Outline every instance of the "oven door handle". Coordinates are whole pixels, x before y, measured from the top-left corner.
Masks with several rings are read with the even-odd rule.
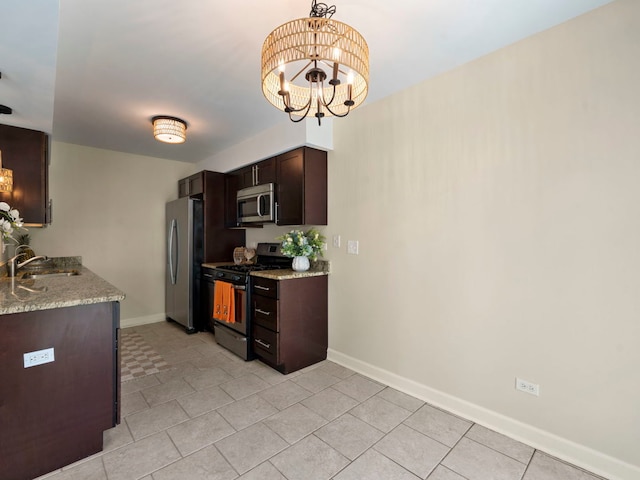
[[[232,284],[231,283],[233,289],[237,290],[246,291],[246,285]],[[219,280],[215,280],[215,282],[223,282],[230,283],[228,282],[227,282],[223,279],[217,279]]]

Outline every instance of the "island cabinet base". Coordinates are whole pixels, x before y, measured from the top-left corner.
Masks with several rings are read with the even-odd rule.
[[[4,480],[23,480],[35,478],[98,452],[103,448],[103,432],[119,423],[120,369],[117,344],[119,331],[119,302],[106,302],[96,304],[12,314],[0,315],[0,477]],[[53,362],[25,368],[23,354],[53,348]]]

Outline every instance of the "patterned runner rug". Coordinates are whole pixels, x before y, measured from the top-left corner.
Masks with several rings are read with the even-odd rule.
[[[156,352],[153,348],[146,343],[141,335],[137,333],[133,333],[121,332],[120,340],[121,356],[121,382],[125,382],[159,372],[170,368],[161,355]]]

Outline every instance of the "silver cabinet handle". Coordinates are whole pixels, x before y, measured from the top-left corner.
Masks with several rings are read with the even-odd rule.
[[[270,344],[266,343],[259,339],[255,339],[256,343],[257,343],[262,346],[268,349],[270,349]]]
[[[258,308],[255,308],[255,312],[258,313],[268,316],[272,315],[271,314],[271,312],[269,312],[262,310]]]
[[[258,285],[254,285],[254,288],[257,289],[266,291],[270,291],[270,289],[269,287],[265,287]]]
[[[211,274],[204,273],[203,276],[206,277],[211,278],[214,276]]]

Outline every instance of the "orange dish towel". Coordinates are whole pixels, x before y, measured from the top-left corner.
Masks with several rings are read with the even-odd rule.
[[[213,318],[228,323],[235,323],[235,294],[233,285],[227,282],[220,281],[216,281],[214,291],[214,303]]]
[[[218,320],[223,320],[222,314],[223,298],[223,287],[221,284],[225,282],[216,281],[214,287],[214,298],[212,315],[213,319]]]

